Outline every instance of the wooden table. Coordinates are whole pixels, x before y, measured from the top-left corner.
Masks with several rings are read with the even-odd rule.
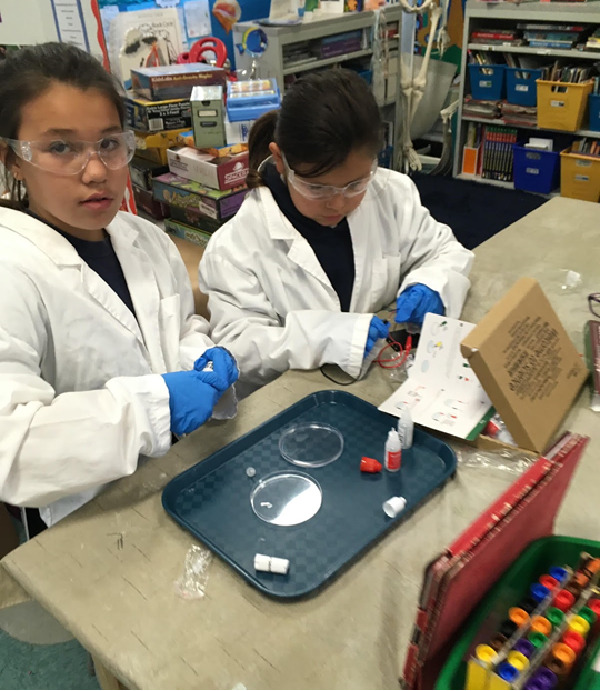
[[[313,391],[335,387],[318,372],[291,371],[242,402],[236,420],[209,423],[175,446],[166,457],[149,461],[131,477],[120,480],[93,502],[10,554],[1,563],[11,576],[77,637],[99,663],[103,687],[116,689],[116,678],[130,688],[233,688],[237,683],[249,688],[397,688],[413,623],[424,566],[516,478],[498,469],[460,467],[456,478],[316,596],[288,604],[261,595],[218,558],[213,558],[205,598],[185,601],[175,593],[173,583],[181,574],[185,556],[194,540],[167,517],[161,506],[161,490],[169,479]],[[582,324],[588,317],[586,293],[600,289],[600,205],[556,197],[479,247],[472,274],[473,286],[463,317],[476,322],[519,276],[528,275],[538,279],[577,346],[581,347]],[[596,540],[600,531],[598,505],[599,416],[588,409],[589,391],[584,389],[563,427],[592,437],[559,513],[556,532]],[[394,387],[386,371],[375,367],[366,379],[345,389],[378,405]],[[572,292],[562,290],[565,268],[582,274],[582,284]]]

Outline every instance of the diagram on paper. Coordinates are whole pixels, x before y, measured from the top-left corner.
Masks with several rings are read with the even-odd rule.
[[[413,420],[429,428],[446,432],[465,439],[491,407],[491,402],[468,363],[460,354],[460,343],[473,328],[474,324],[429,313],[425,318],[415,361],[408,378],[392,396],[382,403],[379,409],[396,416],[400,416],[400,408],[404,405],[410,408]]]

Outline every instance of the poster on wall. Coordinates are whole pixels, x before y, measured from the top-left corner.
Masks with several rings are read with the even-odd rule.
[[[53,13],[59,41],[73,44],[90,53],[90,45],[83,16],[83,9],[81,4],[81,0],[51,0]]]

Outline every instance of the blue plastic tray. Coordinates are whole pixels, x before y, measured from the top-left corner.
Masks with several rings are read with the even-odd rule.
[[[455,472],[456,456],[449,446],[419,429],[415,429],[413,448],[403,451],[401,471],[394,473],[361,474],[359,467],[361,456],[382,460],[384,445],[389,430],[398,420],[349,393],[341,391],[321,391],[310,395],[176,477],[164,488],[162,504],[171,517],[224,559],[256,588],[269,595],[282,598],[296,598],[310,593],[330,579],[371,544],[409,515]],[[263,477],[277,471],[296,471],[309,475],[320,484],[323,495],[321,508],[313,518],[296,526],[284,527],[264,522],[254,514],[250,501],[251,491]],[[337,461],[319,468],[298,467],[286,461],[279,453],[279,438],[292,424],[309,421],[326,423],[338,429],[344,436],[344,449]],[[256,552],[290,560],[289,571],[286,575],[255,571],[253,562]],[[407,501],[406,508],[395,518],[389,519],[382,510],[383,502],[393,496],[404,496]],[[250,466],[257,471],[252,479],[246,472]]]

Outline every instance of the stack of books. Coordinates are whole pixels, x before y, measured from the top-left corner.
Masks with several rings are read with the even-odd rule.
[[[520,31],[511,29],[489,28],[481,28],[471,32],[469,42],[473,43],[486,45],[517,46],[526,44],[521,35]]]
[[[523,31],[523,36],[530,47],[562,49],[568,50],[583,40],[584,36],[587,31],[586,27],[582,25],[577,25],[546,23],[540,23],[518,22],[517,27]]]

